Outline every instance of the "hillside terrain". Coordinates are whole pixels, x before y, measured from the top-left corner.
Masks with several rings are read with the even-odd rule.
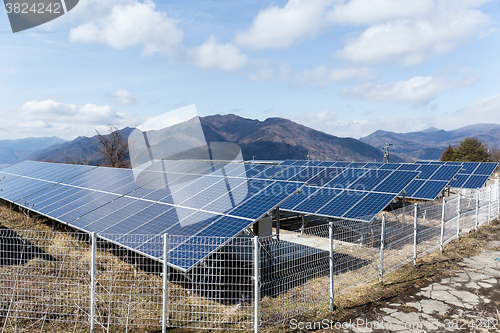
[[[439,159],[443,151],[450,145],[455,146],[467,137],[475,137],[491,148],[500,148],[500,124],[476,124],[449,131],[443,130],[432,127],[423,131],[406,133],[398,133],[379,130],[359,140],[380,149],[387,143],[394,144],[390,151],[415,159]]]
[[[0,164],[12,164],[25,159],[31,154],[36,151],[47,148],[54,145],[59,144],[66,142],[67,141],[57,137],[43,137],[41,138],[29,138],[14,140],[0,140]]]
[[[316,160],[361,161],[383,161],[383,155],[382,151],[354,138],[341,138],[321,132],[282,118],[270,118],[264,121],[248,119],[233,115],[215,115],[200,118],[202,126],[207,142],[230,142],[240,145],[244,160],[251,160],[255,155],[255,159],[264,160],[307,159],[308,153],[311,159]],[[31,154],[27,159],[42,161],[50,161],[68,163],[87,163],[93,165],[102,163],[101,157],[97,149],[90,143],[94,138],[80,137],[72,141],[50,147]],[[121,130],[122,138],[127,138],[134,128],[125,128]],[[400,161],[396,156],[394,162]]]

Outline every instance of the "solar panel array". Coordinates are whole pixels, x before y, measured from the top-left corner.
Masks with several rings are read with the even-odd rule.
[[[389,163],[365,162],[331,162],[309,161],[299,161],[287,160],[279,165],[299,166],[305,167],[312,164],[316,167],[332,167],[353,168],[372,169],[382,171],[382,170],[391,171],[415,171],[420,172],[418,178],[412,181],[405,190],[405,197],[414,199],[429,200],[434,200],[442,191],[459,171],[461,167],[450,165],[424,165],[404,163]],[[404,193],[399,193],[400,197]]]
[[[214,236],[232,238],[251,225],[302,187],[305,183],[270,180],[260,174],[267,166],[255,165],[206,163],[186,161],[164,161],[157,164],[159,169],[141,173],[141,182],[147,186],[138,186],[132,170],[75,165],[56,164],[26,161],[0,170],[0,198],[26,207],[38,213],[86,232],[96,232],[100,237],[155,259],[162,260],[162,249],[161,234],[186,235],[186,241],[170,251],[185,253],[188,249],[191,254],[189,258],[173,255],[177,261],[168,263],[182,270],[187,270],[224,244],[197,245],[195,236]],[[128,235],[151,235],[141,244],[130,243]],[[167,176],[169,186],[156,186],[163,181]],[[247,173],[254,176],[247,178]]]
[[[332,218],[338,218],[361,221],[370,221],[381,211],[403,190],[418,176],[420,172],[411,170],[388,170],[364,168],[368,163],[331,162],[309,161],[298,161],[288,160],[283,162],[278,166],[287,168],[273,177],[277,179],[306,182],[307,186],[303,190],[301,194],[296,194],[279,206],[281,210],[305,214],[310,214]]]
[[[451,162],[429,161],[417,161],[416,164],[432,165],[460,166],[461,169],[450,183],[450,187],[457,188],[477,189],[483,186],[498,166],[498,163],[474,162]]]

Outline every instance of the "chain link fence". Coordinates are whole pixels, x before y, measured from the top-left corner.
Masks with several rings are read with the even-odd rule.
[[[306,312],[332,305],[335,298],[371,281],[383,279],[384,275],[430,252],[442,249],[445,244],[465,233],[499,216],[499,187],[498,183],[475,191],[463,191],[435,201],[387,211],[368,223],[351,221],[333,220],[305,228],[286,228],[286,221],[277,235],[256,238],[249,232],[235,238],[143,235],[89,234],[72,232],[26,231],[0,227],[0,332],[42,332],[45,326],[58,322],[68,331],[127,332],[135,327],[252,330],[261,329],[285,322]],[[181,269],[202,260],[190,270]],[[137,248],[149,255],[140,255],[132,248]],[[221,246],[214,254],[204,256]],[[163,262],[151,258],[160,257]]]

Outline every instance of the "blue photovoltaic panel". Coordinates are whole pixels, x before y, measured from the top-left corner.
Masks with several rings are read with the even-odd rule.
[[[479,188],[483,186],[489,178],[489,176],[479,175],[471,175],[462,187],[464,188],[468,188],[473,189]]]
[[[318,166],[323,167],[330,167],[336,164],[336,162],[326,161],[321,162]]]
[[[307,166],[318,166],[323,162],[321,161],[308,161],[308,163],[304,165]]]
[[[382,211],[395,197],[391,194],[369,193],[354,205],[355,206],[342,216],[343,218],[357,220],[366,221],[370,221],[372,217],[376,215]]]
[[[475,170],[479,167],[480,163],[476,162],[463,162],[462,165],[462,169],[464,169],[460,171],[460,173],[467,174],[473,174]]]
[[[348,187],[352,184],[358,179],[369,171],[366,169],[348,169],[341,173],[336,177],[329,182],[324,185],[324,187],[333,188],[337,188],[344,189]]]
[[[357,191],[344,190],[320,209],[316,213],[318,215],[338,217],[340,218],[349,210],[353,207],[364,197],[368,194],[367,192]],[[394,198],[394,196],[391,197]]]
[[[413,195],[410,197],[413,198],[418,199],[433,200],[439,195],[446,186],[448,183],[448,181],[435,181],[427,180],[423,186]]]
[[[296,161],[294,160],[288,160],[281,162],[280,165],[284,165],[287,166],[291,165]]]
[[[241,177],[251,178],[257,175],[266,169],[270,167],[271,166],[265,165],[256,165],[252,168],[247,170],[246,172],[238,176]]]
[[[365,168],[374,169],[378,169],[382,167],[383,165],[383,163],[373,162],[369,162],[371,163],[367,163],[364,167]]]
[[[367,163],[365,162],[354,162],[349,165],[349,168],[364,168]]]
[[[291,165],[296,166],[302,166],[307,165],[308,161],[306,160],[298,160],[296,161]]]
[[[325,170],[325,168],[315,167],[303,167],[301,171],[292,177],[287,180],[291,181],[302,182],[306,182],[315,177],[316,175]]]
[[[401,164],[399,168],[396,170],[400,170],[413,171],[417,170],[420,166],[415,164]]]
[[[254,176],[254,178],[266,179],[270,179],[274,177],[276,175],[282,172],[289,167],[286,166],[282,166],[278,165],[279,166],[274,165],[276,166],[271,166],[268,168],[267,168],[260,173]]]
[[[322,207],[342,192],[341,190],[333,189],[329,189],[321,188],[312,195],[295,207],[294,206],[293,211],[298,212],[309,213],[314,214]]]
[[[459,166],[453,166],[441,165],[437,171],[429,178],[432,180],[438,180],[450,182],[453,177],[458,173],[461,167]]]
[[[498,165],[497,163],[481,163],[478,167],[474,172],[473,175],[485,175],[489,176],[494,172]]]
[[[275,182],[263,190],[253,197],[239,205],[234,209],[228,212],[227,214],[237,217],[256,220],[262,216],[266,212],[270,211],[279,203],[289,197],[303,185],[298,183],[289,183]]]
[[[438,165],[423,165],[418,168],[418,171],[420,171],[419,179],[428,179],[441,167]]]
[[[389,176],[393,172],[390,170],[381,170],[369,169],[364,175],[359,178],[348,187],[350,189],[369,191],[372,191],[375,187]]]
[[[293,177],[298,173],[304,169],[308,168],[306,167],[302,167],[296,166],[298,167],[292,166],[291,166],[281,172],[273,177],[273,180],[288,180]]]
[[[395,170],[399,168],[400,166],[400,164],[394,163],[386,163],[381,166],[380,165],[380,169],[389,170]]]
[[[453,178],[455,179],[450,182],[450,187],[457,188],[462,188],[463,186],[467,181],[470,176],[471,175],[458,174]]]
[[[416,171],[395,171],[390,175],[377,186],[372,190],[378,192],[399,194],[406,186],[420,174]]]
[[[416,179],[412,181],[405,190],[405,196],[411,198],[413,198],[418,190],[423,186],[426,181],[427,180],[424,180]],[[402,196],[402,193],[399,195]]]
[[[302,188],[301,192],[300,193],[296,193],[287,200],[280,205],[280,209],[285,210],[291,210],[296,206],[306,199],[319,190],[319,188],[306,186],[307,187]]]
[[[335,167],[339,167],[344,168],[348,167],[351,163],[352,162],[336,162],[334,166]]]
[[[315,176],[308,181],[307,180],[307,185],[310,186],[322,187],[323,186],[339,175],[341,173],[346,169],[334,167],[328,167],[323,170]]]
[[[437,165],[450,167],[453,166],[459,166],[460,168],[459,172],[454,176],[454,180],[450,181],[450,187],[459,188],[471,188],[471,189],[484,186],[488,178],[482,177],[474,177],[469,181],[472,175],[477,176],[489,176],[493,173],[496,168],[498,164],[497,163],[475,162],[449,162],[427,161],[417,161],[416,163],[419,165],[427,164],[428,165]],[[487,179],[483,182],[481,181]],[[476,186],[478,187],[471,187]]]

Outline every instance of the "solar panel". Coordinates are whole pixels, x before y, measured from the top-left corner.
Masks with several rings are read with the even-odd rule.
[[[343,214],[342,218],[350,219],[371,220],[373,216],[377,214],[387,206],[387,202],[389,202],[395,198],[392,194],[369,193],[356,203],[350,210]]]
[[[338,188],[343,189],[348,187],[355,182],[366,173],[369,171],[366,169],[346,169],[330,181],[323,186],[325,187],[334,188]]]
[[[412,194],[411,198],[417,199],[428,200],[434,200],[441,192],[446,186],[449,182],[447,181],[435,181],[427,180],[422,187],[421,187],[413,194]]]
[[[341,218],[346,212],[356,205],[356,203],[369,193],[361,191],[344,190],[336,196],[326,204],[321,207],[322,208],[317,211],[317,215],[329,216],[333,216]],[[393,195],[391,199],[394,197]]]
[[[310,186],[314,186],[321,187],[328,183],[340,174],[346,170],[342,168],[331,167],[327,167],[312,178],[306,182]]]
[[[483,186],[497,167],[499,163],[481,162],[460,162],[454,161],[450,162],[430,161],[415,161],[419,165],[427,165],[452,167],[453,166],[461,168],[449,183],[450,187],[457,188],[464,188],[475,189]]]
[[[275,175],[283,172],[286,167],[258,165],[228,165],[221,163],[210,163],[186,161],[165,161],[157,165],[171,168],[167,173],[151,171],[142,177],[146,187],[139,187],[135,182],[132,170],[61,165],[36,162],[24,162],[2,171],[8,182],[1,183],[2,189],[0,196],[5,199],[23,197],[32,202],[30,209],[86,232],[97,232],[99,236],[149,256],[161,246],[161,242],[155,244],[155,236],[145,240],[144,244],[134,245],[125,237],[131,233],[145,233],[156,232],[159,236],[166,232],[178,235],[194,236],[198,234],[213,234],[222,237],[233,237],[285,200],[302,187],[305,183],[259,179],[242,178],[249,174],[256,175],[267,169]],[[197,258],[188,258],[185,263],[197,264]],[[223,177],[226,171],[239,177]],[[182,264],[179,269],[186,270],[192,267]],[[234,221],[232,225],[224,225],[229,221]],[[206,256],[211,252],[206,252],[199,255]],[[166,180],[169,186],[160,183]],[[156,184],[149,189],[147,184]],[[14,174],[16,170],[24,175]],[[28,178],[27,174],[38,177]]]

